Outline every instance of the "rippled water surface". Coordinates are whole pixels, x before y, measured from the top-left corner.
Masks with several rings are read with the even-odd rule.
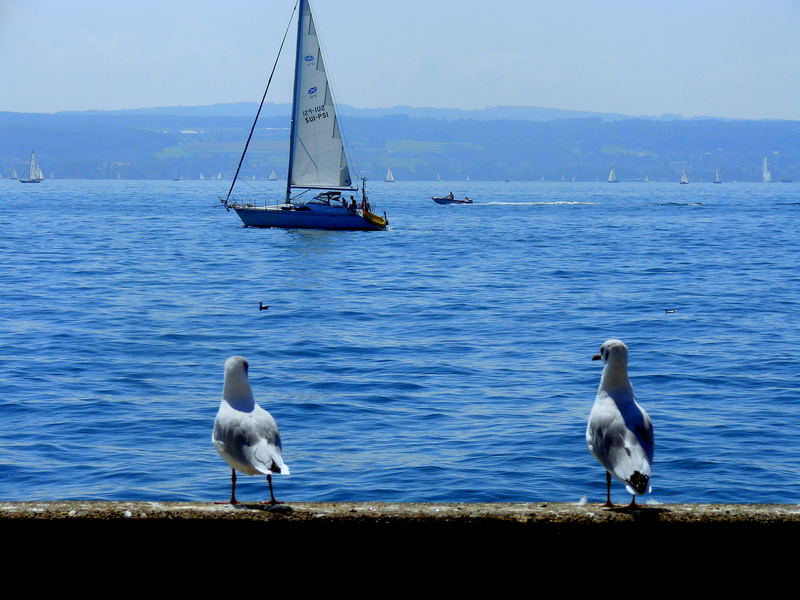
[[[490,501],[598,501],[604,497],[604,473],[585,448],[584,431],[602,367],[591,359],[605,339],[617,337],[629,344],[631,376],[640,401],[654,420],[656,444],[652,498],[659,502],[800,502],[800,184],[490,183],[374,183],[371,198],[391,218],[388,232],[332,232],[247,229],[215,202],[225,182],[48,181],[36,186],[3,180],[0,184],[0,318],[2,322],[0,453],[0,499],[100,499],[223,500],[229,493],[229,469],[211,446],[210,434],[221,391],[223,362],[234,353],[247,357],[256,399],[278,419],[292,476],[275,478],[277,496],[289,500]],[[260,478],[242,476],[238,495],[247,501],[265,497],[265,484]],[[475,198],[472,206],[438,206],[429,197],[450,192]],[[248,191],[281,190],[279,182],[251,184]],[[621,485],[615,485],[615,500],[628,499]]]

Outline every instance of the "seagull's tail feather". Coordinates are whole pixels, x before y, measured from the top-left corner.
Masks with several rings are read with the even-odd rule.
[[[285,475],[290,475],[290,470],[288,466],[281,460],[280,462],[273,461],[270,469],[272,473],[277,473]]]
[[[637,471],[634,472],[629,479],[626,485],[628,492],[632,494],[642,494],[649,493],[651,489],[649,484],[650,476]]]
[[[255,468],[258,471],[265,474],[278,473],[286,475],[290,474],[290,470],[283,460],[280,448],[273,444],[265,441],[262,441],[250,449],[251,454],[250,458],[250,462]]]

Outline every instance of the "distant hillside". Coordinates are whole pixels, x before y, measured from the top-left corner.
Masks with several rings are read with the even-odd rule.
[[[499,106],[473,110],[400,106],[385,108],[357,108],[346,104],[336,105],[340,115],[365,118],[402,115],[415,118],[454,120],[514,120],[547,121],[569,118],[596,118],[611,121],[631,118],[630,115],[521,106]],[[233,116],[254,117],[259,104],[252,102],[240,102],[200,106],[159,107],[110,111],[87,111],[63,113],[81,115],[159,115],[182,116]],[[262,111],[263,117],[290,116],[291,105],[266,103]],[[654,119],[674,120],[681,117],[674,115],[665,115],[661,117],[647,117]]]
[[[416,115],[400,114],[385,115],[344,108],[342,122],[355,174],[381,180],[390,165],[397,180],[434,180],[438,174],[445,180],[565,180],[590,181],[605,180],[613,164],[619,180],[648,178],[676,182],[682,168],[692,181],[711,179],[718,168],[724,180],[759,181],[763,156],[768,158],[773,178],[800,181],[800,121],[730,121],[713,119],[579,118],[545,119],[547,109],[516,107],[486,109],[482,111],[452,111],[445,109],[407,109]],[[170,179],[177,175],[192,179],[220,174],[225,178],[232,177],[256,108],[251,102],[203,107],[180,107],[104,112],[99,111],[46,114],[0,113],[0,175],[7,179],[12,169],[23,175],[31,149],[35,150],[46,176],[65,178],[135,178]],[[270,104],[260,122],[241,174],[246,177],[266,178],[273,169],[285,177],[288,148],[288,106]],[[498,118],[506,110],[531,117],[526,119]],[[474,118],[455,118],[460,113],[468,113]],[[438,116],[424,116],[424,110]]]

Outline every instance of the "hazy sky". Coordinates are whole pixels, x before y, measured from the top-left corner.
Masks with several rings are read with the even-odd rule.
[[[401,0],[316,0],[312,5],[338,101],[359,107],[418,106],[477,108],[495,105],[524,105],[633,114],[673,113],[730,117],[800,119],[800,0]],[[110,109],[259,100],[295,0],[0,0],[0,110],[38,112],[80,109]],[[268,99],[273,102],[290,101],[293,52],[288,51]],[[292,28],[288,48],[295,43]]]

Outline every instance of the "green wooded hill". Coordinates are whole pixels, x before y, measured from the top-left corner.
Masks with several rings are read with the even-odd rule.
[[[569,118],[570,111],[518,107],[514,110],[460,111],[397,108],[398,114],[383,114],[386,110],[345,108],[341,117],[354,174],[382,180],[390,165],[397,180],[434,180],[438,172],[445,180],[552,180],[603,181],[613,165],[619,180],[644,178],[676,182],[683,168],[692,181],[711,180],[717,168],[725,181],[761,181],[762,158],[767,157],[773,178],[800,181],[800,122],[662,118],[622,118],[618,115]],[[77,178],[169,179],[178,176],[191,179],[216,175],[229,179],[235,170],[253,117],[240,115],[254,106],[243,103],[231,105],[230,116],[220,106],[153,109],[131,111],[40,114],[0,112],[0,175],[7,179],[13,169],[23,176],[31,150],[35,151],[46,177]],[[279,177],[285,177],[289,127],[288,108],[273,105],[260,120],[241,176],[263,179],[274,169]],[[500,114],[525,118],[495,118]]]

